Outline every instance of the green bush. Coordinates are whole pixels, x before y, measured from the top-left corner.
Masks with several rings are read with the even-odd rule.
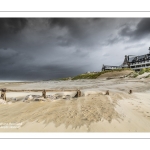
[[[139,75],[141,75],[145,73],[146,69],[144,68],[140,70]]]
[[[136,78],[138,75],[138,73],[134,73],[133,76],[133,78]]]
[[[150,68],[146,68],[145,71],[146,72],[150,72]]]

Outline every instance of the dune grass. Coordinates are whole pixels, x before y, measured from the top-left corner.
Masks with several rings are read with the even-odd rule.
[[[139,71],[139,75],[141,75],[145,73],[145,68],[144,68]]]
[[[145,73],[146,72],[150,72],[150,68],[144,68],[140,70],[139,75],[141,75]]]

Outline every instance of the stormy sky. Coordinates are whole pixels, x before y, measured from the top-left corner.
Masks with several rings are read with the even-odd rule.
[[[89,71],[101,71],[102,65],[122,65],[125,55],[140,55],[148,53],[148,47],[150,47],[150,18],[0,18],[0,80],[47,80],[74,76]]]

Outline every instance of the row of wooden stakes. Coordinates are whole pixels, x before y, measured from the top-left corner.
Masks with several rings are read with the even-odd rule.
[[[75,96],[74,97],[74,98],[81,97],[81,91],[79,90],[77,90],[77,92]],[[46,90],[43,90],[42,93],[42,97],[46,98]]]
[[[6,89],[1,89],[1,98],[4,100],[6,100]],[[74,98],[81,97],[81,91],[79,90],[77,90],[77,92],[75,96],[74,97]],[[45,88],[42,92],[42,97],[45,98],[46,98],[46,92]]]
[[[1,98],[4,100],[6,100],[6,89],[1,89]],[[81,91],[79,90],[77,90],[77,92],[75,96],[74,97],[74,98],[81,97]],[[43,90],[42,93],[42,97],[46,98],[46,90]],[[105,94],[105,95],[109,95],[109,90],[107,90]],[[132,90],[129,90],[129,94],[132,94]]]
[[[105,95],[109,95],[109,90],[107,90],[105,94]],[[129,94],[132,94],[132,90],[129,90]]]

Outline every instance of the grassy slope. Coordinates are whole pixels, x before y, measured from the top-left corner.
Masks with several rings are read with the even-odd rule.
[[[83,79],[95,79],[101,75],[105,73],[112,72],[118,72],[126,70],[130,70],[134,71],[132,69],[128,68],[123,68],[125,69],[120,69],[108,70],[96,73],[92,73],[82,74],[76,76],[72,78],[72,80]]]
[[[139,75],[141,75],[146,72],[150,72],[150,68],[143,69],[142,68],[140,72],[134,72],[133,70],[129,68],[123,68],[125,69],[120,69],[108,70],[100,72],[95,73],[91,73],[81,74],[76,76],[72,78],[71,77],[58,79],[59,80],[66,80],[73,79],[71,80],[86,79],[95,79],[99,77],[100,75],[110,72],[120,72],[125,70],[129,70],[133,71],[133,72],[132,72],[128,75],[126,76],[129,77],[135,78]],[[150,77],[150,76],[149,74],[146,78]]]

